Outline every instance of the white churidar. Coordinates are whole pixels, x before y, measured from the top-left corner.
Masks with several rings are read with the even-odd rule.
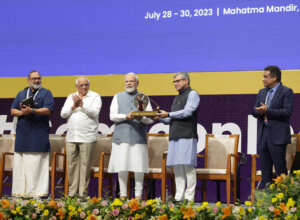
[[[180,201],[184,200],[182,199],[192,200],[194,199],[196,183],[196,172],[194,166],[188,165],[177,165],[173,167],[174,172],[175,176],[176,190],[175,200]],[[186,191],[185,189],[186,183],[187,185]]]
[[[127,184],[128,172],[124,171],[126,172],[119,172],[118,174],[118,178],[120,186],[120,196],[123,197],[127,197]],[[134,174],[135,178],[135,197],[140,197],[142,196],[143,182],[144,177],[144,173],[139,172],[135,172]]]

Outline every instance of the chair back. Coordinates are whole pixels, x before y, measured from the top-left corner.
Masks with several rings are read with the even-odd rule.
[[[102,135],[102,134],[98,137],[97,141],[96,145],[95,145],[92,157],[92,167],[99,167],[99,163],[100,157],[101,152],[107,153],[111,153],[112,147],[112,136],[111,134],[107,135]],[[104,168],[107,168],[108,166],[109,160],[104,160]]]
[[[0,135],[0,160],[2,156],[3,151],[4,152],[14,152],[15,139],[15,135],[7,135],[3,134],[5,135]],[[13,167],[13,155],[7,155],[5,159],[5,169],[11,170]]]
[[[49,166],[51,166],[52,156],[53,156],[53,152],[64,153],[65,153],[65,148],[66,142],[65,137],[67,136],[63,134],[63,135],[50,134],[49,136],[50,146],[50,153],[49,157],[50,163],[49,161]],[[57,157],[56,164],[56,169],[63,170],[64,166],[64,162],[63,157]]]
[[[291,143],[287,145],[286,154],[286,164],[287,170],[291,170],[292,162],[292,156],[296,154],[298,145],[299,141],[300,143],[299,136],[300,135],[295,134],[293,135],[291,135]]]
[[[227,167],[227,160],[228,154],[233,154],[237,155],[239,136],[240,135],[219,135],[207,134],[206,137],[205,158],[205,168],[216,169],[226,169]],[[236,168],[236,159],[232,157],[231,162],[231,174]]]
[[[163,153],[167,151],[168,151],[169,141],[169,134],[157,134],[149,133],[147,134],[148,150],[148,156],[149,168],[162,168],[162,163]]]

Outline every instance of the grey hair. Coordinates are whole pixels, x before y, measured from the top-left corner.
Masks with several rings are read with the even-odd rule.
[[[86,77],[78,77],[75,81],[76,87],[78,84],[78,80],[79,78],[83,78],[87,80],[89,85],[90,83],[90,82],[88,78]]]
[[[183,79],[188,79],[188,85],[190,85],[190,78],[187,72],[176,72],[178,73],[174,73],[176,74],[172,77],[175,78],[178,76],[182,76]]]
[[[127,76],[131,76],[131,75],[135,76],[137,82],[139,82],[138,76],[134,73],[132,72],[130,72],[126,74],[125,77],[126,79]]]
[[[28,77],[29,78],[30,78],[32,73],[37,72],[41,77],[41,75],[37,70],[33,70],[29,72]]]

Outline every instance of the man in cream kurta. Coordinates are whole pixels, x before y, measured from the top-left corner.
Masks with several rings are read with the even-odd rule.
[[[173,81],[175,88],[179,93],[174,100],[171,108],[171,112],[167,112],[162,110],[157,114],[161,117],[161,121],[166,124],[170,124],[169,139],[170,139],[167,160],[167,166],[173,166],[175,176],[176,190],[175,200],[178,202],[184,199],[190,201],[194,200],[195,190],[197,181],[195,168],[197,165],[197,118],[200,99],[198,93],[190,88],[190,78],[187,72],[179,72],[174,75],[174,81]]]
[[[102,103],[100,95],[94,92],[89,90],[89,80],[84,77],[79,77],[76,81],[77,92],[69,95],[61,111],[61,118],[68,118],[67,127],[66,147],[67,159],[67,164],[69,183],[69,196],[74,196],[78,194],[81,197],[87,196],[87,192],[90,178],[91,161],[92,153],[98,137],[98,117]]]
[[[123,198],[127,196],[127,183],[128,171],[134,172],[135,180],[135,196],[138,200],[141,198],[143,186],[144,173],[148,173],[148,159],[147,136],[146,124],[154,122],[149,118],[144,117],[138,118],[134,118],[131,114],[132,111],[138,110],[134,105],[134,97],[138,94],[137,87],[139,82],[137,76],[133,73],[128,73],[125,78],[125,87],[126,91],[116,94],[113,99],[110,108],[110,119],[115,122],[115,126],[113,138],[112,149],[108,170],[111,173],[118,173],[118,177],[120,185],[120,197]],[[150,112],[152,109],[150,101],[145,110]]]

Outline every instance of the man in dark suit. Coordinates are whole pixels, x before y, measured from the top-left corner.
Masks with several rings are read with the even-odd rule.
[[[289,120],[292,114],[294,101],[293,96],[293,90],[282,85],[281,80],[281,70],[276,66],[267,66],[264,70],[263,81],[262,79],[265,88],[259,91],[255,105],[251,114],[259,120],[258,131],[258,151],[261,160],[262,182],[263,187],[272,180],[272,168],[274,163],[276,174],[278,176],[283,173],[287,174],[285,157],[286,153],[286,147],[291,141]]]

